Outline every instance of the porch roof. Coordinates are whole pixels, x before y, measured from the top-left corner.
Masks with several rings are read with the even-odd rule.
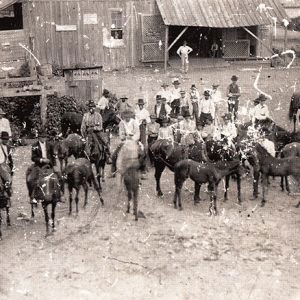
[[[15,3],[20,1],[18,0],[0,0],[0,10],[6,9],[8,7],[14,4]]]

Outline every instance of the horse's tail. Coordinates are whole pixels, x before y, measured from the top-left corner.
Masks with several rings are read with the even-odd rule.
[[[291,99],[289,109],[289,120],[292,121],[294,117],[297,113],[299,104],[300,97],[296,97],[295,94],[291,97]]]

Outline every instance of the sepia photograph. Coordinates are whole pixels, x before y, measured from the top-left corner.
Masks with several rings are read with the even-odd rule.
[[[0,300],[296,300],[300,298],[300,0],[0,0]]]

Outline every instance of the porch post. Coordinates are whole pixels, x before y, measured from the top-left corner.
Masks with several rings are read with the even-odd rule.
[[[168,55],[169,50],[168,47],[169,31],[169,27],[167,24],[165,27],[165,48],[164,63],[164,69],[165,73],[167,71]]]

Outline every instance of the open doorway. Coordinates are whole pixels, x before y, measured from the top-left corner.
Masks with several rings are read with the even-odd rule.
[[[0,31],[7,30],[18,30],[23,29],[23,18],[22,7],[22,3],[16,3],[12,5],[3,10],[0,11]]]
[[[169,58],[176,57],[176,51],[183,43],[186,39],[188,45],[194,50],[190,55],[192,57],[207,58],[212,57],[212,53],[211,48],[215,41],[218,46],[218,50],[215,57],[222,57],[222,29],[217,28],[199,27],[189,27],[185,33],[181,36],[174,46],[170,49],[169,54]],[[169,26],[169,46],[173,42],[184,28],[183,26]]]

